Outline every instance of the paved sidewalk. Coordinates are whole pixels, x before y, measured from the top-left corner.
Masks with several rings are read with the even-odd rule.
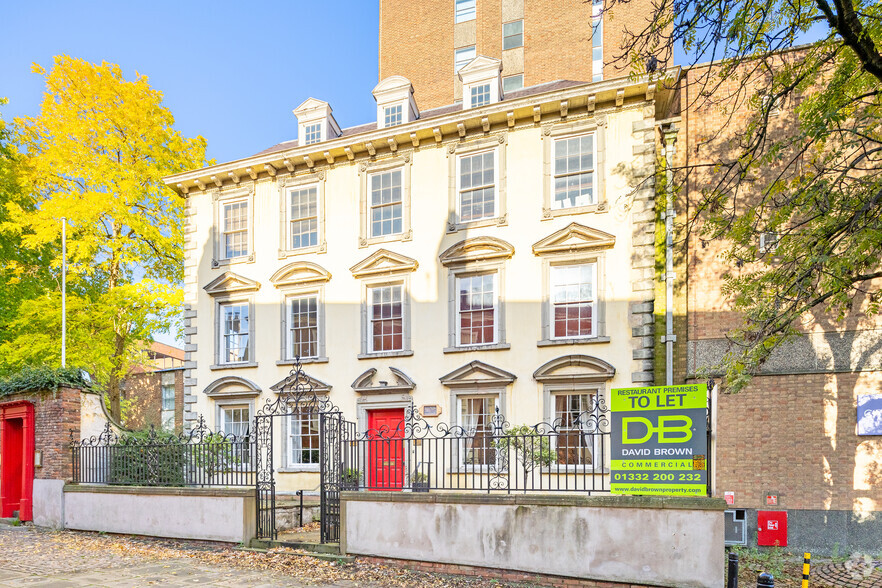
[[[222,544],[47,530],[30,527],[13,527],[0,524],[0,587],[46,587],[56,588],[98,586],[130,587],[143,586],[175,586],[262,587],[276,586],[330,588],[408,586],[435,587],[458,586],[491,586],[488,580],[416,572],[363,563],[342,565],[318,560],[283,551],[267,553],[244,552]],[[497,588],[506,584],[493,583]]]

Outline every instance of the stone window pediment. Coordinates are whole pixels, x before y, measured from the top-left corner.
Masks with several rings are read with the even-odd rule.
[[[204,289],[208,294],[213,296],[229,294],[234,294],[250,292],[254,292],[260,289],[260,283],[240,275],[227,271],[204,287]]]
[[[410,393],[416,386],[415,382],[401,370],[390,366],[387,370],[391,373],[393,380],[390,381],[377,379],[378,370],[375,368],[371,368],[362,373],[350,386],[358,393],[365,394],[402,393]]]
[[[418,268],[419,263],[415,260],[403,255],[395,253],[385,249],[379,249],[362,261],[350,268],[350,270],[355,278],[360,279],[362,278],[413,272]]]
[[[444,251],[438,258],[443,266],[455,266],[475,262],[480,262],[492,260],[501,260],[509,258],[514,254],[514,247],[506,241],[493,237],[479,237],[469,238],[459,242]]]
[[[324,283],[331,279],[331,273],[316,263],[304,261],[299,261],[286,265],[274,273],[270,280],[276,288],[294,287]]]
[[[292,387],[285,390],[285,394],[295,396],[302,391],[303,393],[308,394],[312,393],[319,394],[329,394],[332,386],[329,384],[311,376],[301,371],[301,378],[299,382],[296,381],[297,375],[293,373],[270,387],[270,390],[278,394],[283,393],[283,389],[290,385],[296,386],[297,385],[301,386],[300,390]]]
[[[441,383],[449,387],[471,387],[492,386],[496,387],[503,386],[513,383],[517,376],[509,372],[483,362],[476,360],[462,366],[440,378]]]
[[[204,394],[213,398],[241,398],[258,396],[261,391],[260,387],[256,384],[248,379],[236,376],[228,376],[217,379],[204,389]]]
[[[614,366],[599,358],[586,355],[567,355],[549,361],[536,370],[533,375],[534,379],[542,383],[589,383],[604,382],[613,378],[616,371]]]
[[[533,245],[533,251],[536,256],[567,253],[576,253],[611,248],[615,246],[616,237],[609,233],[573,222],[566,227],[540,240]]]

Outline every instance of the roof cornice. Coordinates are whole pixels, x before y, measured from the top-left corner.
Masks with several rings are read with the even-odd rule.
[[[649,73],[634,77],[626,76],[598,82],[592,82],[495,103],[479,108],[459,110],[448,114],[421,119],[398,126],[339,137],[326,141],[258,155],[164,177],[163,182],[178,193],[187,194],[192,190],[214,189],[218,179],[237,177],[243,179],[249,176],[254,180],[274,176],[287,168],[289,173],[314,169],[317,165],[377,155],[389,150],[389,145],[402,145],[439,144],[450,138],[460,138],[471,132],[486,133],[490,127],[513,127],[519,120],[532,119],[535,123],[575,115],[577,109],[599,110],[612,104],[614,108],[622,106],[626,100],[630,103],[659,99],[658,84],[663,83],[662,90],[671,92],[679,79],[682,69],[678,66],[652,74],[652,84]]]

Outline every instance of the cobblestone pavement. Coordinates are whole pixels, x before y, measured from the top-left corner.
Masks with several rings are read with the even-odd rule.
[[[0,525],[0,587],[49,587],[54,588],[96,586],[130,587],[141,586],[174,586],[263,587],[276,586],[329,588],[333,587],[446,586],[491,586],[488,580],[431,574],[361,563],[340,565],[294,554],[291,550],[266,553],[248,552],[209,542],[181,541],[38,529],[30,526],[16,527]],[[505,584],[492,583],[496,588]]]
[[[815,574],[819,581],[830,587],[853,588],[882,588],[882,562],[868,557],[862,558],[856,557],[844,562],[834,563],[818,566]]]

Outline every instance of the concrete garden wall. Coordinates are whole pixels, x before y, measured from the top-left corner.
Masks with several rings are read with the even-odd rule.
[[[717,587],[724,585],[724,500],[705,498],[603,496],[508,496],[429,493],[343,492],[342,497],[342,525],[341,548],[349,554],[507,569],[612,582],[675,587]]]
[[[245,543],[254,538],[256,530],[256,511],[254,489],[168,488],[73,485],[65,485],[64,490],[64,527],[68,529],[179,538],[183,538]]]

